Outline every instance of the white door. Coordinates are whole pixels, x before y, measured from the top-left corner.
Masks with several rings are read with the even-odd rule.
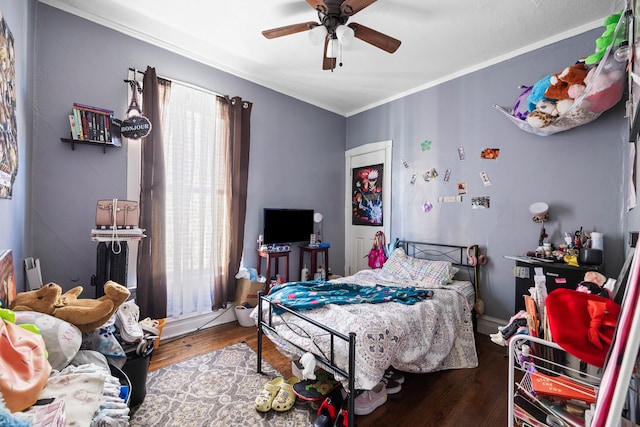
[[[372,246],[375,234],[378,230],[382,230],[387,238],[390,238],[391,212],[391,169],[392,141],[384,141],[364,145],[347,151],[345,155],[346,163],[346,189],[345,193],[347,196],[345,214],[345,275],[351,275],[368,267],[366,258]],[[371,176],[372,180],[368,180],[362,185],[375,186],[378,190],[382,188],[382,226],[360,225],[354,225],[354,209],[369,210],[369,215],[375,216],[380,214],[375,212],[371,213],[371,209],[375,210],[379,208],[379,203],[373,205],[365,199],[363,203],[358,185],[354,192],[354,169],[358,169],[382,164],[382,168],[374,168],[378,174],[382,174],[381,184],[378,176]]]

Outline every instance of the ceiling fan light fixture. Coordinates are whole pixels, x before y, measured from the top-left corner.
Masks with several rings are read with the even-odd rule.
[[[327,49],[327,55],[326,53],[327,58],[336,58],[338,57],[339,49],[339,44],[338,39],[334,38],[330,38],[328,42]]]
[[[318,45],[325,40],[326,37],[328,32],[325,26],[323,25],[319,25],[311,29],[308,33],[309,39],[313,45]]]
[[[338,26],[335,31],[337,37],[340,44],[344,46],[348,46],[354,38],[354,30],[348,26],[343,24]]]

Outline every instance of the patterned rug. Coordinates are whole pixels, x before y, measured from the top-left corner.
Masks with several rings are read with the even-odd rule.
[[[309,403],[298,400],[293,409],[287,412],[277,412],[272,410],[263,414],[254,409],[254,399],[267,381],[282,375],[266,362],[262,362],[263,374],[256,374],[257,355],[246,343],[242,342],[183,362],[177,363],[149,373],[147,379],[147,393],[144,401],[135,411],[131,417],[130,425],[134,427],[161,426],[165,427],[228,426],[312,426],[316,416],[316,411]]]

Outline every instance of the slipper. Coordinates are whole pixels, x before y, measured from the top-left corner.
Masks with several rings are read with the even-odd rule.
[[[323,399],[332,391],[341,384],[333,378],[333,375],[325,370],[320,369],[315,372],[316,380],[304,380],[299,382],[294,385],[293,390],[297,397],[309,401],[317,401]]]
[[[274,411],[282,412],[290,410],[294,405],[296,400],[296,396],[293,391],[293,385],[300,381],[297,377],[293,376],[286,381],[282,383],[279,391],[273,401],[271,406]]]
[[[265,384],[263,389],[258,395],[255,400],[255,407],[257,411],[262,412],[267,412],[271,409],[273,400],[279,392],[284,380],[282,377],[278,377],[270,381]]]

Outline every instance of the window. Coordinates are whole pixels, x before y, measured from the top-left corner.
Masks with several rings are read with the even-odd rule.
[[[209,92],[177,82],[172,82],[170,95],[163,111],[163,131],[166,185],[166,256],[168,299],[168,317],[174,320],[210,312],[213,302],[213,284],[215,277],[228,262],[223,250],[217,250],[215,243],[229,241],[229,235],[226,187],[227,178],[226,163],[227,154],[224,144],[220,143],[225,127],[219,118],[217,96]]]
[[[166,101],[162,108],[162,128],[164,151],[166,198],[165,223],[167,292],[167,317],[170,322],[210,313],[214,304],[214,283],[229,265],[229,252],[221,248],[230,241],[229,230],[229,173],[227,169],[229,155],[225,142],[227,127],[221,111],[219,96],[206,90],[172,80],[169,84],[161,86],[160,90],[167,90],[167,96],[160,96]],[[131,199],[137,200],[140,192],[141,140],[130,140],[128,155],[128,194]],[[137,254],[135,250],[130,253],[129,279],[136,277],[135,264]],[[129,280],[129,288],[135,288],[136,284]]]

